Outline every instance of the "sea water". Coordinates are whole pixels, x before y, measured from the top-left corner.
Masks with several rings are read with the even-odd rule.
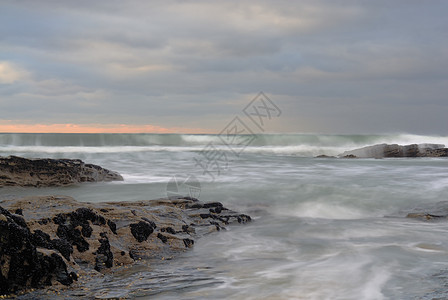
[[[31,188],[5,187],[0,189],[0,199],[31,195],[69,195],[80,201],[128,201],[166,197],[171,182],[179,183],[179,194],[192,192],[185,183],[184,178],[194,178],[198,188],[194,191],[201,201],[220,201],[228,208],[251,215],[254,221],[249,224],[231,226],[226,230],[198,239],[193,248],[172,260],[139,264],[88,283],[84,290],[66,292],[65,297],[107,298],[120,297],[147,299],[403,299],[427,299],[447,297],[448,267],[448,222],[427,222],[405,217],[417,207],[425,208],[448,199],[448,158],[347,159],[314,157],[321,154],[332,156],[356,148],[379,143],[427,143],[448,144],[448,137],[405,135],[329,135],[279,134],[260,135],[237,154],[216,135],[138,134],[0,134],[0,156],[16,155],[32,158],[77,158],[122,173],[124,182],[91,183],[55,188]],[[206,157],[215,168],[205,169],[201,163]]]

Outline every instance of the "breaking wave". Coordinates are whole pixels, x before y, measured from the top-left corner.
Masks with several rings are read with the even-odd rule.
[[[166,151],[170,152],[187,151],[200,151],[209,145],[224,151],[230,151],[225,142],[219,135],[205,134],[57,134],[53,133],[39,134],[0,133],[0,152],[10,154],[28,152],[51,153],[71,153],[75,152],[88,153],[142,152],[149,151]],[[327,135],[305,134],[260,134],[255,136],[254,140],[243,149],[245,153],[255,153],[281,155],[291,155],[305,157],[314,156],[322,154],[329,155],[337,155],[345,151],[380,143],[399,144],[427,143],[448,144],[448,137],[438,136],[429,136],[405,134],[389,135]]]

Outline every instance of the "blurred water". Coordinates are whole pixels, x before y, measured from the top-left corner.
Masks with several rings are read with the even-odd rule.
[[[228,167],[212,182],[195,163],[194,159],[201,155],[200,144],[188,144],[168,151],[140,148],[149,146],[122,145],[128,147],[137,147],[140,151],[110,151],[110,146],[100,146],[107,149],[97,151],[85,146],[74,149],[61,145],[35,149],[13,148],[7,145],[0,146],[0,155],[21,155],[29,157],[77,158],[115,170],[124,175],[125,182],[84,184],[67,187],[34,189],[9,187],[0,189],[0,197],[55,194],[69,195],[80,201],[125,201],[160,198],[166,195],[167,182],[176,174],[194,174],[201,182],[201,201],[221,201],[229,208],[249,214],[255,218],[250,225],[230,227],[228,231],[213,234],[198,241],[193,249],[170,261],[142,263],[132,268],[119,270],[103,279],[96,279],[86,285],[86,290],[67,292],[66,297],[106,298],[121,297],[148,299],[225,299],[418,299],[437,291],[444,284],[438,275],[448,268],[447,251],[448,222],[429,223],[404,217],[414,208],[448,200],[448,160],[423,158],[415,159],[319,159],[277,151],[264,152],[248,151],[228,161]]]

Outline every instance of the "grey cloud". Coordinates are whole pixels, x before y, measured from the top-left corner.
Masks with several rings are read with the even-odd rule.
[[[194,119],[195,127],[220,129],[218,120],[230,119],[261,89],[282,103],[285,113],[276,128],[285,131],[333,131],[337,133],[352,131],[367,132],[394,130],[448,133],[440,120],[441,112],[447,110],[448,46],[446,12],[448,5],[442,1],[425,2],[419,1],[342,1],[342,5],[333,1],[229,1],[223,2],[195,1],[48,1],[5,1],[0,14],[0,45],[2,52],[1,60],[13,62],[31,74],[27,80],[0,86],[0,119],[25,119],[48,122],[66,120],[91,123],[95,121],[140,123],[158,121],[153,125],[180,127]],[[417,117],[419,110],[427,118],[435,121],[420,127],[411,121]]]

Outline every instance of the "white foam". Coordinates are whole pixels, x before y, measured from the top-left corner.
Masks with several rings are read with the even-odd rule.
[[[353,207],[344,206],[340,204],[325,203],[317,202],[306,202],[298,204],[293,210],[289,209],[288,211],[282,212],[284,213],[298,217],[310,218],[333,219],[345,220],[352,219],[357,219],[369,216],[369,214],[358,209]]]
[[[93,147],[71,146],[8,146],[0,147],[0,152],[13,153],[13,152],[24,153],[120,153],[143,152],[178,152],[195,151],[199,151],[203,149],[203,147],[195,147],[165,146],[121,146]]]
[[[185,135],[141,134],[137,135],[125,134],[112,134],[106,135],[102,134],[92,135],[37,134],[33,135],[7,134],[0,134],[0,152],[15,152],[26,153],[30,152],[53,153],[106,153],[129,152],[160,151],[172,152],[189,151],[203,151],[207,145],[226,152],[233,151],[220,139],[219,135]],[[236,149],[242,153],[254,153],[280,155],[290,155],[308,157],[324,154],[334,156],[350,150],[383,143],[404,145],[428,143],[448,145],[448,137],[415,135],[409,134],[371,136],[367,135],[316,135],[294,134],[269,134],[267,135],[258,135],[248,146]],[[229,145],[233,148],[237,147]]]

